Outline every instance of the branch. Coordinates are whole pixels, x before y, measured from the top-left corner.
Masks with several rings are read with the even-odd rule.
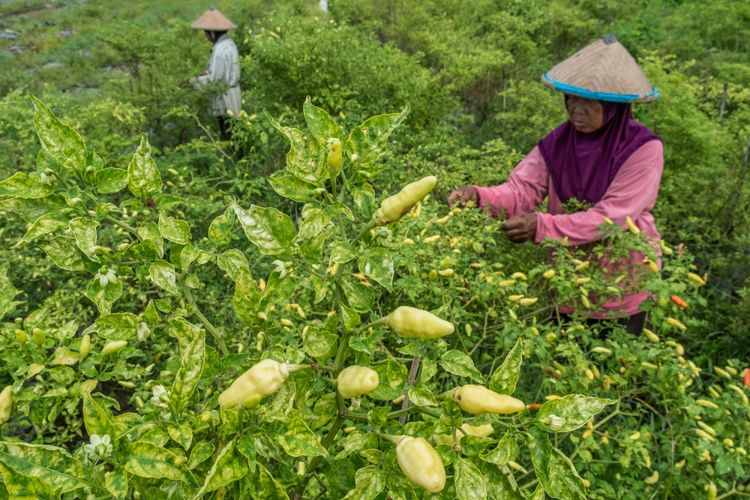
[[[228,357],[229,353],[226,345],[223,333],[212,324],[203,314],[199,308],[189,288],[185,283],[184,280],[180,280],[181,288],[187,301],[194,313],[207,330],[213,335],[223,355]]]

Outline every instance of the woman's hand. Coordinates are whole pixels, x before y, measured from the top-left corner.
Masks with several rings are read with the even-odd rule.
[[[537,227],[537,221],[536,214],[532,212],[518,215],[510,218],[503,224],[502,228],[506,233],[507,237],[513,242],[520,243],[533,240],[535,236]]]
[[[465,186],[465,187],[452,191],[448,197],[447,202],[450,207],[457,203],[463,208],[468,203],[472,201],[476,207],[479,198],[477,190],[474,186]]]

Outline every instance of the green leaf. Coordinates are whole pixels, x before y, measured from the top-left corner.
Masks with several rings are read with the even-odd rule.
[[[481,454],[480,458],[485,461],[501,467],[506,465],[508,461],[515,460],[515,459],[519,452],[519,447],[515,440],[511,431],[508,431],[498,442],[496,447],[491,451]]]
[[[177,481],[189,482],[189,479],[185,472],[176,465],[182,458],[174,453],[163,448],[149,443],[139,442],[135,442],[129,448],[127,454],[127,460],[124,465],[125,470],[134,475],[145,478],[158,479],[169,479]]]
[[[325,208],[326,213],[334,220],[340,220],[340,217],[344,217],[350,221],[354,221],[355,219],[354,215],[351,210],[348,206],[338,201],[334,200],[328,204]]]
[[[127,473],[123,470],[116,469],[111,471],[105,472],[105,486],[108,492],[113,495],[117,499],[123,499],[128,498],[128,478]]]
[[[40,245],[42,249],[52,260],[56,266],[68,271],[81,271],[85,270],[84,261],[82,256],[76,244],[74,239],[62,236],[57,236],[46,242]]]
[[[189,244],[186,244],[180,251],[179,260],[180,268],[184,271],[189,270],[193,263],[197,263],[199,266],[205,264],[211,260],[212,255]]]
[[[144,136],[128,167],[128,188],[132,194],[142,200],[144,200],[155,195],[161,191],[163,186],[159,171],[154,161],[151,156],[151,148],[145,136]]]
[[[324,189],[302,179],[284,170],[272,173],[267,179],[272,188],[282,197],[303,203],[314,201],[319,198]]]
[[[521,339],[518,339],[512,349],[510,350],[502,364],[496,369],[490,378],[489,384],[489,388],[497,393],[511,395],[514,393],[520,373],[523,356],[523,348]]]
[[[334,460],[340,460],[360,451],[367,448],[365,445],[368,441],[368,436],[361,432],[356,431],[346,436],[341,444],[342,449],[334,458]]]
[[[0,492],[4,498],[10,498],[16,500],[36,500],[42,498],[54,498],[55,494],[51,487],[46,483],[31,477],[24,476],[15,472],[15,471],[4,466],[0,460],[0,473],[3,477],[2,478],[4,488]]]
[[[158,226],[152,222],[148,222],[137,229],[138,236],[143,242],[148,241],[152,242],[159,258],[163,257],[164,252],[163,251],[164,240]]]
[[[372,289],[351,278],[349,279],[344,279],[339,283],[346,297],[348,305],[355,311],[359,313],[365,313],[369,312],[373,304],[375,297]]]
[[[101,436],[108,435],[113,442],[116,440],[116,432],[114,424],[113,416],[109,409],[96,401],[90,393],[83,394],[83,410],[84,424],[86,428],[86,432],[90,435],[97,435]]]
[[[119,192],[128,185],[128,171],[120,168],[104,168],[96,173],[96,183],[97,191],[101,194],[111,194]]]
[[[528,444],[536,474],[540,483],[548,495],[553,498],[577,500],[586,498],[583,482],[569,459],[558,448],[553,448],[546,434],[539,430],[532,428],[529,434]]]
[[[352,330],[357,327],[361,323],[361,319],[358,313],[351,308],[342,303],[339,303],[340,309],[345,328]]]
[[[370,118],[352,130],[345,144],[345,151],[349,156],[355,171],[371,178],[379,169],[374,163],[385,153],[385,145],[392,132],[404,121],[409,111],[407,106],[401,113],[377,115]]]
[[[440,366],[446,371],[455,375],[462,377],[468,377],[480,384],[484,384],[484,378],[474,365],[473,360],[466,354],[456,349],[452,349],[444,353],[441,357],[439,361]]]
[[[408,370],[405,365],[397,361],[393,357],[389,356],[386,364],[387,372],[387,380],[389,385],[394,388],[400,388],[407,382],[408,374]],[[421,382],[425,381],[420,377]]]
[[[168,432],[171,438],[186,451],[190,448],[192,442],[193,436],[192,428],[188,422],[183,422],[179,425],[171,424],[168,425]]]
[[[176,273],[173,265],[163,260],[158,260],[151,263],[149,267],[149,276],[153,283],[170,293],[174,295],[180,295],[179,289],[176,284]]]
[[[549,469],[550,459],[552,452],[552,447],[548,435],[539,429],[532,427],[528,432],[527,446],[530,453],[535,472],[540,484],[544,487],[545,491],[549,492],[548,486],[550,482],[549,479]]]
[[[389,291],[392,291],[392,283],[394,275],[394,263],[392,255],[390,251],[384,248],[376,247],[372,247],[367,249],[359,260],[359,268],[365,275],[381,285]]]
[[[247,271],[241,271],[235,283],[235,289],[233,299],[233,304],[235,312],[241,321],[249,325],[253,325],[257,320],[257,316],[259,304],[259,299],[261,294],[258,285]]]
[[[507,476],[496,466],[485,463],[479,463],[480,469],[487,481],[488,493],[487,498],[491,499],[514,500],[522,500],[526,497],[518,492],[518,487],[512,474]]]
[[[239,249],[231,249],[219,255],[218,254],[216,263],[219,268],[226,273],[229,278],[233,281],[237,281],[241,273],[245,272],[248,276],[251,274],[248,259]]]
[[[184,319],[184,318],[177,317],[168,321],[167,330],[168,334],[178,341],[180,353],[192,350],[191,345],[195,339],[204,334],[202,329]]]
[[[107,340],[131,340],[137,337],[137,317],[131,313],[116,313],[100,316],[93,325],[86,329],[86,333],[96,332],[102,337]]]
[[[533,493],[527,498],[530,500],[545,500],[546,497],[544,489],[541,484],[538,484]]]
[[[170,437],[166,431],[160,427],[156,427],[149,430],[147,430],[140,438],[139,444],[147,444],[155,446],[159,448],[163,448],[169,441]]]
[[[583,499],[587,498],[582,480],[571,461],[561,450],[554,448],[550,458],[549,475],[550,489],[548,493],[555,498],[574,499]]]
[[[384,476],[380,469],[376,466],[370,465],[357,470],[355,474],[355,480],[356,486],[348,492],[344,499],[349,500],[373,500],[385,489],[386,483]]]
[[[330,264],[339,263],[346,263],[356,258],[357,254],[349,243],[345,241],[335,241],[332,245],[330,252],[330,256],[329,260]]]
[[[370,219],[376,209],[375,204],[376,196],[373,187],[368,183],[365,183],[351,188],[351,193],[355,204],[363,215],[365,219]]]
[[[98,277],[94,277],[88,284],[85,294],[98,308],[100,315],[107,315],[111,313],[112,304],[118,300],[122,295],[123,291],[122,283],[119,279],[112,281],[108,281],[103,287],[101,281]]]
[[[332,355],[338,343],[338,336],[332,332],[311,326],[307,328],[303,338],[303,344],[305,352],[312,357],[322,362]]]
[[[31,242],[39,238],[55,232],[68,226],[68,218],[58,211],[52,211],[37,218],[23,236],[14,246],[15,247]]]
[[[4,199],[0,198],[0,210],[14,212],[20,215],[27,220],[33,220],[45,214],[50,212],[68,208],[66,201],[62,196],[51,196],[41,199],[28,199],[12,198]]]
[[[35,97],[31,96],[35,108],[34,125],[43,150],[55,161],[68,171],[83,171],[86,165],[86,146],[80,135],[70,127],[64,124],[53,115],[49,108]]]
[[[66,346],[59,346],[53,354],[53,359],[48,363],[52,366],[70,366],[76,364],[79,360],[80,356],[76,353],[72,351]]]
[[[256,487],[254,493],[251,497],[252,498],[282,500],[290,500],[283,486],[276,480],[268,469],[261,464],[258,464],[258,468],[260,472],[258,482],[252,486]]]
[[[208,441],[201,441],[196,443],[191,452],[187,466],[190,471],[212,456],[215,450],[215,445]]]
[[[607,406],[617,402],[614,400],[606,399],[573,394],[556,400],[545,402],[537,413],[535,421],[539,427],[549,432],[569,432],[578,429]]]
[[[373,356],[384,336],[384,331],[377,329],[369,329],[369,328],[361,331],[356,334],[351,336],[349,340],[349,345],[353,350],[366,353],[370,356]],[[347,314],[357,314],[350,310]],[[345,324],[347,324],[348,318],[344,317]],[[341,305],[343,311],[345,306]],[[358,314],[355,318],[359,318]]]
[[[286,421],[285,430],[283,434],[277,435],[277,440],[287,454],[293,457],[298,457],[305,456],[312,457],[321,455],[327,458],[328,454],[326,450],[321,444],[317,436],[299,416],[293,416]]]
[[[39,483],[55,493],[56,498],[61,494],[88,487],[96,490],[96,486],[87,480],[87,475],[81,462],[63,449],[58,447],[45,445],[21,443],[0,442],[0,462],[5,466],[2,470],[3,478],[7,488],[11,484],[14,489],[23,485],[23,481],[18,478],[28,478],[34,483]]]
[[[208,237],[211,242],[219,246],[225,245],[231,242],[232,238],[232,232],[234,225],[235,218],[234,213],[231,207],[227,207],[223,213],[215,218],[211,223],[208,230]]]
[[[417,384],[417,385],[410,387],[407,392],[409,398],[412,403],[418,406],[438,406],[437,402],[433,392],[425,385]]]
[[[197,386],[203,372],[206,354],[205,337],[205,332],[201,331],[181,350],[180,357],[180,367],[177,371],[170,396],[170,400],[178,416],[182,410],[189,402],[191,397]],[[183,446],[186,450],[189,446],[189,441],[187,446]]]
[[[235,452],[235,441],[231,439],[217,455],[211,468],[205,477],[203,484],[198,492],[193,496],[197,499],[206,493],[219,489],[243,478],[248,473],[248,468],[245,460]]]
[[[186,245],[190,243],[191,239],[191,234],[190,225],[185,221],[173,218],[167,215],[163,212],[160,212],[159,216],[158,227],[159,231],[163,238],[178,244],[181,245]]]
[[[19,302],[13,300],[19,292],[19,290],[15,288],[11,282],[7,277],[6,270],[4,269],[0,269],[0,319],[12,311]]]
[[[312,104],[310,97],[308,96],[303,105],[303,114],[308,127],[311,133],[323,147],[326,145],[329,138],[342,138],[342,129],[330,116],[325,110]]]
[[[76,244],[81,251],[91,259],[97,261],[95,252],[97,245],[97,230],[99,223],[94,220],[84,217],[78,217],[70,220],[69,227],[75,239]]]
[[[46,197],[53,193],[53,189],[49,186],[43,183],[39,176],[33,174],[29,175],[22,172],[18,172],[0,183],[0,198],[38,199]]]
[[[318,304],[324,300],[329,290],[328,284],[325,280],[313,275],[314,276],[310,276],[310,281],[313,287],[314,293],[314,298],[313,300],[314,304]]]
[[[253,243],[263,255],[275,255],[289,253],[291,244],[295,236],[296,232],[293,222],[289,216],[275,209],[252,206],[246,211],[234,203],[233,208],[249,241]]]
[[[309,260],[317,261],[321,260],[325,240],[329,237],[333,230],[333,224],[330,218],[325,211],[317,208],[311,208],[307,205],[303,210],[299,225],[299,231],[295,237],[294,242],[299,248],[301,254]]]
[[[456,456],[453,464],[456,495],[459,500],[470,500],[487,498],[487,485],[486,480],[477,467],[469,460],[460,456]]]
[[[327,174],[325,162],[325,157],[326,151],[311,134],[298,129],[283,126],[274,120],[270,119],[272,125],[288,139],[291,147],[286,156],[287,163],[286,170],[293,175],[302,180],[317,185],[321,185],[327,178]]]

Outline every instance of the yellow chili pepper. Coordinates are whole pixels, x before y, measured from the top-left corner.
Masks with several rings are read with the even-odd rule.
[[[397,221],[429,193],[430,193],[437,183],[437,178],[434,176],[429,176],[409,184],[403,187],[400,192],[382,201],[380,206],[374,215],[373,219],[376,225],[382,226]]]
[[[431,493],[438,493],[444,489],[446,480],[445,468],[439,454],[435,450],[423,437],[400,436],[396,449],[397,462],[404,475],[411,481]]]

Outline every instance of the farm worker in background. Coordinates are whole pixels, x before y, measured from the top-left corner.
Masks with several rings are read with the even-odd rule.
[[[191,26],[191,28],[204,30],[205,36],[213,45],[212,51],[208,67],[205,73],[193,80],[196,86],[204,86],[212,83],[221,84],[224,88],[223,92],[215,95],[212,99],[210,113],[217,117],[222,139],[229,140],[228,116],[239,114],[241,106],[240,73],[239,57],[237,47],[227,34],[228,30],[238,27],[218,10],[211,8],[202,14]]]
[[[659,188],[663,167],[663,146],[660,138],[632,117],[630,103],[653,101],[659,96],[628,51],[613,36],[609,35],[581,50],[543,75],[542,80],[545,84],[564,93],[568,119],[540,141],[537,145],[514,169],[505,183],[492,187],[468,186],[453,191],[448,197],[448,204],[473,202],[497,216],[503,211],[508,218],[502,227],[511,241],[541,243],[547,238],[562,240],[566,238],[570,245],[583,245],[595,242],[603,237],[600,228],[607,218],[624,227],[628,215],[646,235],[659,256],[659,236],[652,213]],[[647,292],[637,289],[625,290],[624,297],[601,304],[589,316],[594,319],[618,317],[630,332],[641,333],[646,316],[638,307],[647,297]],[[585,205],[568,214],[563,205],[574,198]],[[644,264],[634,255],[627,268],[636,269]],[[535,210],[546,196],[549,210],[545,213]]]

